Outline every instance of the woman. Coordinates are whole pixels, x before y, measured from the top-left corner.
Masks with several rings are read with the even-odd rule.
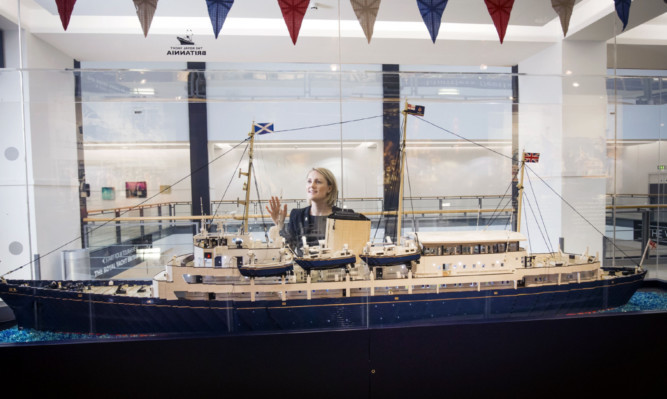
[[[290,212],[289,223],[285,227],[285,221],[287,210],[286,204],[281,207],[280,199],[272,196],[266,208],[280,233],[286,240],[289,246],[300,253],[301,239],[305,235],[308,245],[318,245],[318,240],[325,239],[327,216],[342,209],[335,206],[338,195],[337,182],[332,172],[325,168],[312,168],[307,176],[306,182],[307,198],[310,202],[308,207],[294,209]]]

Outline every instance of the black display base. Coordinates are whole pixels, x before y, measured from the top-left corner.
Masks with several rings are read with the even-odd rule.
[[[661,397],[665,389],[664,377],[667,373],[667,312],[601,315],[547,320],[363,330],[217,337],[189,337],[33,345],[14,344],[0,347],[3,364],[1,378],[7,388],[18,388],[24,395],[59,394],[69,397],[179,397],[216,396],[257,397],[260,393],[284,397],[350,398],[437,397],[531,397]]]

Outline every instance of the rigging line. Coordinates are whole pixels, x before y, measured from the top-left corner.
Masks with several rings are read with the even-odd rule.
[[[503,203],[503,199],[501,199],[506,197],[508,192],[511,188],[512,187],[512,183],[511,181],[502,197],[499,201],[495,209],[490,217],[490,219],[485,228],[483,231],[486,231],[495,221],[497,219],[501,216],[501,212],[498,212],[501,207]],[[511,198],[508,198],[505,203],[511,203]],[[504,209],[507,206],[503,206]]]
[[[402,201],[401,194],[401,181],[403,177],[401,168],[402,166],[403,148],[401,147],[403,140],[403,132],[407,121],[404,116],[402,124],[399,130],[399,136],[398,140],[399,146],[399,155],[397,159],[396,165],[398,168],[398,173],[391,176],[390,193],[390,203],[396,203],[397,205]],[[399,212],[398,206],[396,209],[396,217],[394,224],[395,229],[398,228],[398,218],[403,216]],[[400,241],[400,232],[397,230],[397,235]],[[385,228],[385,237],[389,237]]]
[[[2,277],[15,272],[40,260],[63,248],[76,241],[81,239],[81,235],[76,237],[53,249],[22,265],[2,275]],[[105,222],[91,229],[90,233],[94,232],[107,225],[114,222],[120,217],[134,210],[140,206],[155,198],[168,189],[167,187],[156,194],[148,198],[136,205],[126,210],[111,220]],[[196,172],[208,166],[228,153],[249,139],[245,139],[237,144],[226,152],[215,158],[207,164],[196,169],[184,177],[178,180],[173,184],[168,187],[172,187],[180,183],[191,176]]]
[[[509,159],[514,160],[513,156],[509,156],[474,141],[466,138],[462,136],[447,129],[437,125],[423,118],[416,115],[412,115],[417,119],[424,121],[426,123],[431,125],[436,128],[446,132],[455,136],[465,141],[492,152],[496,153],[496,154]]]
[[[551,246],[547,239],[547,237],[543,231],[535,214],[535,212],[532,206],[532,200],[531,200],[527,197],[526,197],[525,201],[536,223],[537,228],[546,246],[549,253],[553,253],[552,247]],[[526,219],[526,224],[525,224],[527,231],[529,224],[527,218]],[[531,251],[532,253],[532,249],[531,247]]]
[[[226,195],[234,179],[236,173],[232,173],[230,180],[222,195],[213,215],[212,219],[213,221],[213,217],[218,215],[218,212],[222,204],[223,199]],[[249,147],[249,142],[245,147],[243,152],[240,157],[238,162],[234,170],[235,171],[238,169]]]
[[[550,239],[547,228],[546,224],[543,218],[543,215],[539,206],[539,202],[535,194],[535,191],[532,185],[532,181],[530,177],[530,173],[526,173],[531,192],[533,196],[534,202],[535,200],[537,210],[541,220],[542,226],[540,229],[541,232],[543,227],[547,240],[546,243],[547,247],[552,254],[553,252],[553,248],[551,245]],[[537,223],[537,218],[536,221]]]
[[[59,250],[76,241],[81,239],[81,234],[79,236],[49,251],[10,271],[2,275],[3,276],[13,273]],[[229,150],[205,164],[194,170],[191,173],[180,179],[170,186],[174,186],[189,178],[195,173],[210,165],[227,154],[235,149],[243,143],[251,139],[248,137],[235,145]],[[288,129],[274,132],[286,132],[329,126],[346,123],[350,123],[382,117],[383,115],[368,117],[352,120],[332,123],[292,129]],[[123,212],[119,216],[96,227],[90,230],[91,233],[113,222],[118,218],[132,211],[156,197],[168,188],[165,189],[139,203]]]
[[[572,205],[567,201],[559,194],[541,177],[532,170],[527,164],[526,167],[534,173],[537,178],[559,198],[574,212],[584,220],[588,224],[599,234],[606,240],[612,243],[613,247],[617,249],[624,255],[639,267],[640,265],[624,251],[620,247],[616,245],[615,241],[611,239],[604,234],[594,225],[587,219]]]
[[[396,175],[390,175],[389,190],[390,195],[388,197],[389,203],[394,203],[399,194],[399,187],[396,186],[400,184],[400,179],[395,179],[394,176]],[[378,233],[384,217],[384,213],[387,211],[385,207],[385,201],[383,198],[381,210],[382,209],[375,232],[373,236],[373,242],[375,242]],[[387,224],[389,221],[388,217],[385,221],[385,238],[387,235]],[[383,191],[384,189],[384,183],[387,171],[386,172],[386,168],[383,172]],[[384,236],[381,241],[383,242],[385,241]],[[400,137],[399,138],[399,142],[401,142]],[[399,159],[399,166],[400,164],[400,157]],[[405,123],[405,120],[402,122]],[[402,129],[399,130],[402,131]]]
[[[343,139],[343,113],[342,72],[342,57],[341,34],[341,15],[340,0],[338,0],[338,66],[338,74],[339,96],[339,121],[341,122],[339,126],[340,142],[340,162],[341,184],[340,188],[342,200],[341,202],[342,208],[345,208],[345,192],[344,188],[345,184],[344,173]]]
[[[498,212],[502,203],[502,198],[505,198],[512,187],[514,181],[519,171],[518,167],[513,173],[513,175],[507,188],[502,197],[499,201],[495,209],[490,217],[491,219],[489,223],[486,226],[485,230],[490,227],[493,222],[500,217],[500,212]],[[511,203],[512,199],[513,198],[509,197],[506,203]],[[508,206],[503,206],[504,209]],[[506,225],[507,227],[507,222]]]
[[[259,193],[259,188],[257,178],[257,174],[255,170],[254,164],[253,162],[252,168],[253,172],[256,191],[257,195],[257,199],[259,207],[259,211],[261,216],[262,225],[264,230],[264,234],[267,241],[267,246],[269,242],[269,241],[266,222],[265,223],[264,215],[262,207],[262,204]],[[246,204],[247,207],[250,204]]]
[[[529,224],[527,223],[525,224],[526,230],[526,237],[528,241],[529,251],[532,255],[533,252],[532,247],[531,235],[529,231]],[[528,204],[528,201],[525,202]],[[530,208],[530,205],[529,206]]]
[[[407,176],[408,186],[408,190],[410,193],[410,202],[412,214],[413,229],[416,233],[417,229],[417,226],[415,217],[414,206],[414,200],[412,194],[410,177],[408,165],[408,160],[406,148],[403,148],[402,151],[405,151],[405,176]],[[403,119],[407,119],[407,116]]]
[[[395,198],[397,197],[397,189],[396,185],[398,180],[391,178],[394,176],[389,176],[390,180],[389,189],[390,195],[388,199],[390,203],[393,203]],[[377,234],[379,230],[385,215],[387,211],[385,207],[385,203],[384,199],[382,200],[380,218],[379,217],[378,222],[373,238],[373,242],[377,241],[376,240]],[[387,231],[386,225],[389,221],[389,219],[385,219],[385,237],[386,235],[386,229]],[[385,175],[386,171],[383,171],[383,181],[384,183]],[[382,238],[382,242],[384,242],[384,238]]]
[[[624,251],[611,239],[604,234],[589,221],[560,195],[550,186],[545,182],[543,178],[533,171],[530,167],[526,165],[531,171],[539,179],[559,198],[566,204],[579,216],[607,241],[611,242],[614,249],[618,249],[621,253],[630,259],[639,267],[638,263],[628,256],[628,254]],[[421,117],[415,116],[417,118],[439,129],[451,134],[479,147],[486,149],[503,157],[514,160],[514,158],[501,153],[488,147],[466,138],[439,126]],[[614,261],[615,257],[613,257]]]
[[[377,116],[373,116],[344,121],[335,122],[326,124],[316,125],[305,127],[281,130],[274,130],[273,134],[274,133],[280,133],[296,131],[303,130],[312,129],[331,126],[340,125],[348,123],[352,123],[357,122],[383,117],[383,115],[379,115]]]

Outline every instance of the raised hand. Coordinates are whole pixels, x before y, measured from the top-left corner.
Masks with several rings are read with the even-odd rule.
[[[266,209],[269,213],[273,221],[277,226],[281,227],[284,225],[284,221],[286,217],[287,209],[287,205],[285,204],[281,208],[280,198],[272,196]]]

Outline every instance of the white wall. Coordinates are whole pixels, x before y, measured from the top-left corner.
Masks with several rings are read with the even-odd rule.
[[[2,207],[0,214],[0,223],[3,227],[0,231],[0,275],[30,262],[31,258],[26,180],[26,158],[22,122],[22,106],[20,86],[20,74],[16,69],[18,65],[18,32],[14,30],[3,30],[6,68],[15,68],[0,71],[0,137],[0,203]],[[30,267],[25,267],[20,272],[14,273],[11,277],[20,278],[30,278]]]
[[[41,276],[46,279],[59,277],[61,273],[61,261],[60,254],[61,250],[81,248],[80,231],[79,191],[77,159],[77,129],[74,104],[74,77],[64,69],[73,67],[73,60],[69,57],[32,35],[26,35],[26,67],[53,69],[42,72],[30,72],[29,88],[30,92],[30,119],[31,155],[33,171],[34,193],[33,201],[35,221],[33,234],[36,252],[41,256]]]

